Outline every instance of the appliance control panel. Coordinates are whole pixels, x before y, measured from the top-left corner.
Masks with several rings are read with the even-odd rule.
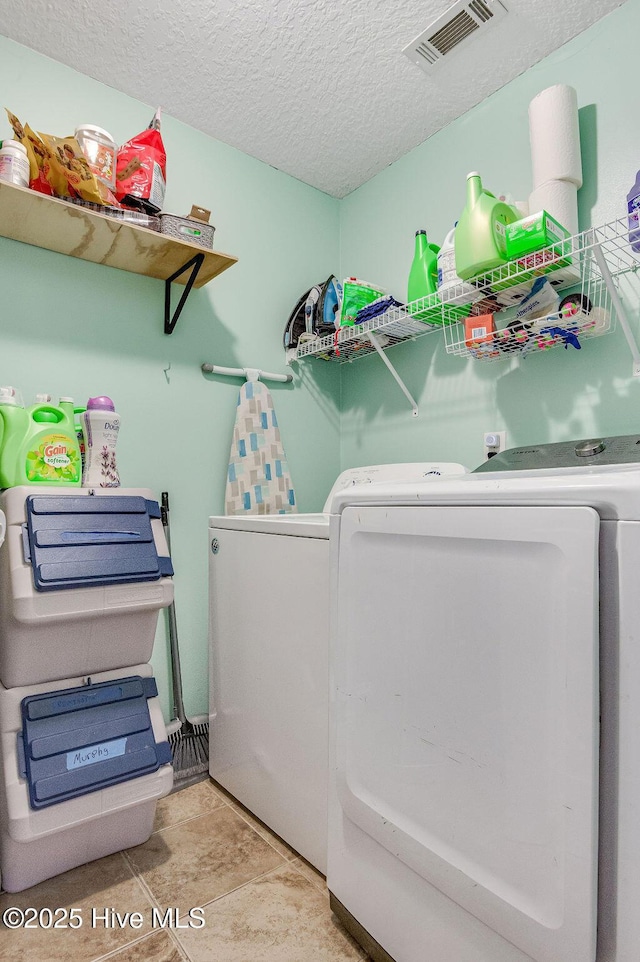
[[[411,463],[394,463],[360,467],[347,469],[339,475],[330,492],[324,507],[325,514],[330,512],[330,506],[334,496],[338,492],[355,485],[395,482],[418,482],[430,477],[435,477],[457,475],[467,473],[467,469],[459,463],[447,462],[415,462]]]
[[[640,463],[640,435],[604,437],[538,445],[527,445],[511,448],[499,453],[492,459],[479,465],[472,473],[487,473],[491,472],[545,469],[551,469],[563,467],[577,467]]]

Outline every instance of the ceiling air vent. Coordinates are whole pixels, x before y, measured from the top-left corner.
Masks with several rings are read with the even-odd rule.
[[[464,43],[485,30],[508,12],[505,6],[500,0],[459,0],[408,45],[402,52],[411,60],[427,72],[444,58],[460,48]]]

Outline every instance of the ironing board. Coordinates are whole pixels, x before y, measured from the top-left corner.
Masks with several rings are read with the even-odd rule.
[[[225,514],[230,515],[255,514],[284,514],[297,512],[294,491],[281,439],[272,397],[267,387],[256,378],[250,378],[242,385],[239,395],[230,454],[225,495]]]

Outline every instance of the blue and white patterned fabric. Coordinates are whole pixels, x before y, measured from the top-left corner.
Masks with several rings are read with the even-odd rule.
[[[230,515],[255,514],[283,514],[297,512],[294,491],[282,445],[271,393],[261,381],[248,380],[241,387],[239,396],[230,455],[225,496],[225,514]]]

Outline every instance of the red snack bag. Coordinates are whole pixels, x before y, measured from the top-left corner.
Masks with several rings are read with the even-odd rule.
[[[162,110],[158,108],[148,128],[128,141],[118,150],[116,169],[116,198],[127,206],[153,214],[161,211],[164,200],[166,181],[166,155],[160,131]]]

